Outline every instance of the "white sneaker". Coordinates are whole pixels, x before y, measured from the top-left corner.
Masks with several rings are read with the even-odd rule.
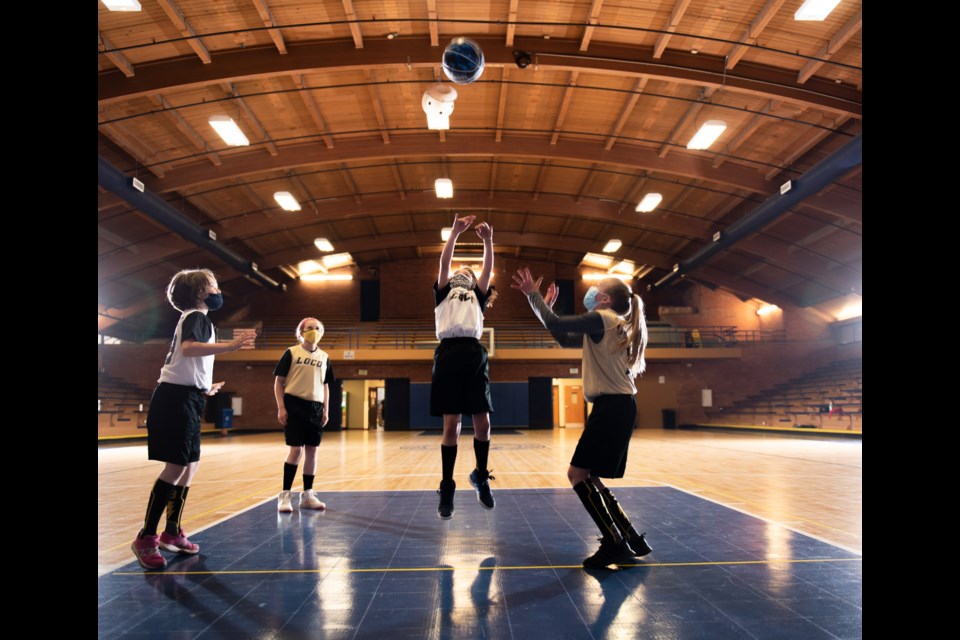
[[[326,505],[315,496],[314,490],[313,489],[301,492],[299,505],[301,509],[305,509],[322,510],[326,508]]]
[[[283,513],[289,513],[293,512],[292,499],[292,491],[281,491],[278,496],[278,512]]]

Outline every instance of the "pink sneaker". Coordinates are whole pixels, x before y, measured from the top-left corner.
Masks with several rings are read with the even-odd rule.
[[[157,570],[166,568],[166,561],[159,552],[158,548],[159,536],[155,535],[151,536],[138,536],[132,543],[131,548],[135,555],[139,563],[144,569],[151,570]]]
[[[159,547],[167,551],[191,555],[199,553],[199,545],[191,542],[187,538],[182,528],[180,528],[177,536],[172,536],[165,531],[160,534],[158,543]]]

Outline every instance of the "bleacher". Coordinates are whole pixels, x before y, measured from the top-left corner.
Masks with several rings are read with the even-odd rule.
[[[151,391],[116,379],[102,372],[98,377],[98,439],[107,439],[116,437],[145,436],[146,412],[149,406]]]
[[[862,431],[862,359],[838,362],[734,402],[732,406],[715,409],[711,414],[710,423],[719,424],[782,427],[802,427],[832,430]]]

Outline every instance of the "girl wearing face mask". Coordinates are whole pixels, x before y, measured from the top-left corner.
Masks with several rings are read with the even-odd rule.
[[[147,420],[149,459],[166,463],[151,491],[143,526],[131,546],[140,565],[149,570],[166,568],[166,561],[158,549],[184,554],[197,554],[200,547],[187,538],[180,524],[190,485],[198,466],[200,453],[200,430],[206,396],[214,396],[225,382],[213,383],[212,372],[215,355],[254,346],[255,332],[244,332],[228,343],[216,343],[214,327],[206,314],[222,307],[223,298],[213,273],[206,269],[181,271],[173,277],[167,289],[167,296],[171,305],[181,313],[168,354],[150,403]],[[165,529],[157,536],[157,528],[165,510],[167,515]]]
[[[644,353],[647,341],[643,302],[625,283],[615,278],[607,278],[589,289],[584,299],[586,315],[559,317],[551,310],[559,294],[555,283],[551,283],[544,298],[540,293],[542,278],[535,280],[528,269],[521,269],[513,277],[513,287],[526,294],[533,311],[562,347],[582,347],[584,394],[594,404],[568,469],[568,478],[575,491],[602,534],[600,550],[582,562],[585,568],[599,569],[611,565],[632,563],[634,558],[652,552],[643,534],[637,532],[612,493],[599,478],[620,478],[624,475],[628,449],[636,420],[635,379],[645,368]]]
[[[442,251],[437,281],[434,285],[436,332],[440,344],[435,351],[430,400],[431,416],[443,416],[443,435],[441,445],[442,479],[439,490],[438,516],[443,519],[450,519],[454,512],[454,497],[456,485],[453,475],[456,461],[462,414],[472,414],[474,430],[473,446],[477,465],[468,477],[483,507],[491,510],[495,505],[488,481],[493,479],[487,467],[490,442],[490,423],[489,414],[492,410],[487,352],[478,339],[482,336],[484,312],[497,295],[490,285],[494,257],[491,225],[485,222],[476,226],[476,233],[483,240],[484,250],[483,264],[479,279],[470,268],[460,268],[451,273],[451,262],[457,238],[473,224],[476,216],[455,217],[451,233]]]
[[[298,344],[287,349],[275,369],[274,394],[278,409],[278,422],[284,426],[285,440],[289,450],[283,469],[282,491],[278,494],[278,512],[289,513],[293,511],[291,490],[301,456],[305,453],[303,476],[303,490],[300,494],[299,509],[323,510],[327,506],[316,497],[313,487],[317,464],[316,453],[322,437],[322,428],[329,419],[329,385],[334,381],[332,365],[327,354],[317,346],[325,328],[316,318],[309,317],[301,320],[296,330]]]

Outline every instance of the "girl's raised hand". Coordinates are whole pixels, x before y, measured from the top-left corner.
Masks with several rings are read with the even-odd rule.
[[[476,217],[475,215],[470,215],[462,217],[458,217],[455,213],[455,218],[453,223],[452,230],[453,234],[459,235],[468,229],[473,223]]]
[[[492,226],[487,222],[481,222],[476,228],[476,233],[480,238],[485,240],[492,239],[493,231]]]
[[[529,268],[524,267],[516,272],[512,277],[514,282],[511,287],[519,290],[526,294],[534,292],[539,292],[540,285],[542,282],[542,277],[536,280],[534,280]]]
[[[559,290],[555,282],[551,282],[544,297],[544,301],[551,310],[559,296]]]

